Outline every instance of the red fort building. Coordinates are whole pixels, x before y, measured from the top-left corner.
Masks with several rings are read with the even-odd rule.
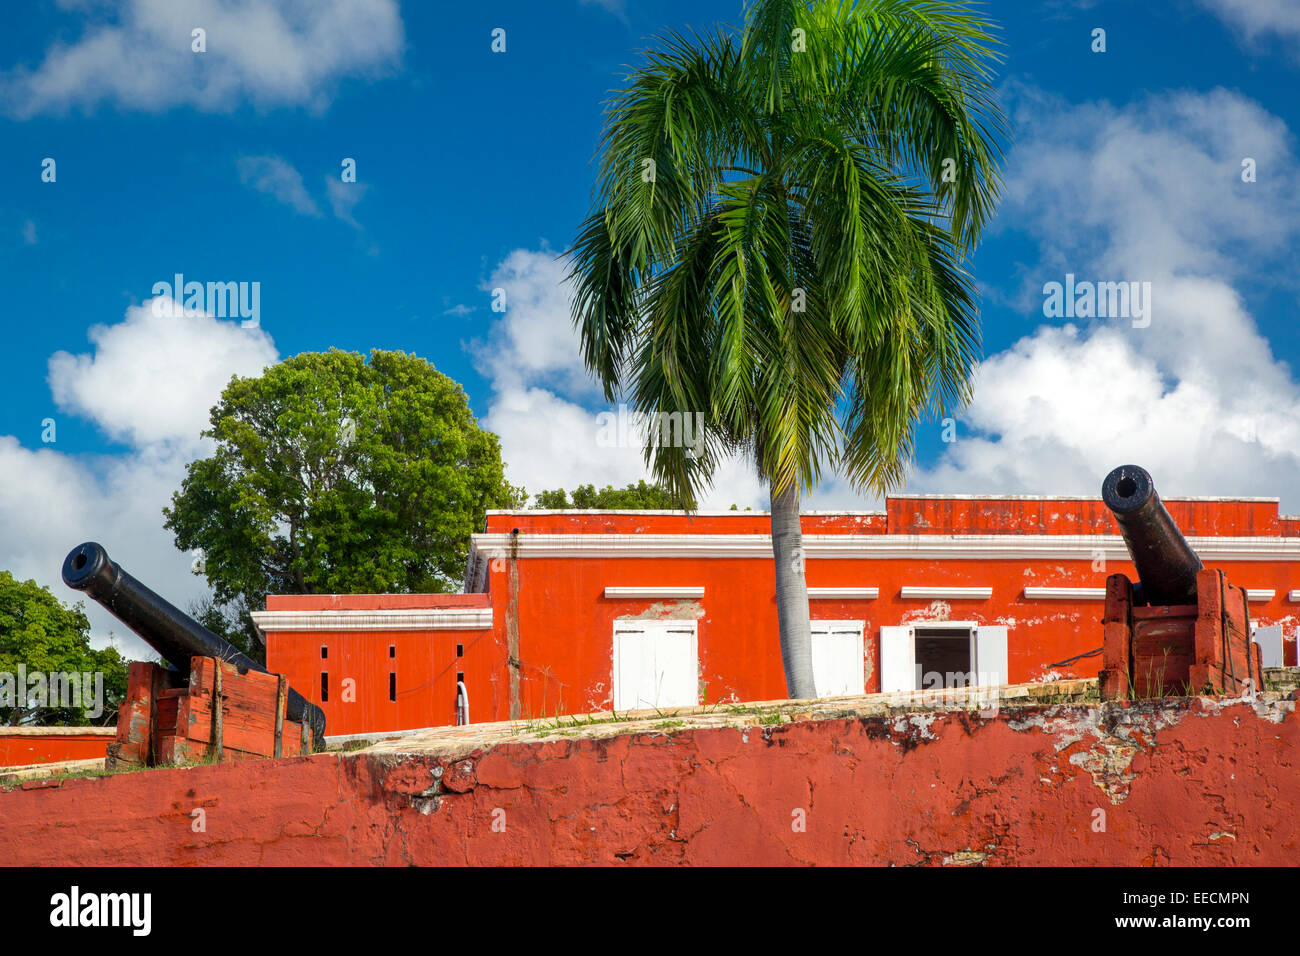
[[[786,694],[778,637],[770,519],[764,512],[546,511],[488,512],[485,531],[472,537],[464,594],[269,595],[266,609],[252,615],[266,640],[267,666],[324,710],[331,736],[612,710],[664,709],[781,698]],[[1100,498],[912,495],[888,498],[883,512],[806,512],[802,524],[817,694],[825,697],[975,684],[986,686],[1098,675],[1102,624],[1108,574],[1136,574],[1114,519]],[[1295,625],[1300,602],[1300,517],[1280,515],[1276,498],[1171,498],[1164,505],[1202,561],[1246,588],[1251,624],[1266,667],[1296,664]]]

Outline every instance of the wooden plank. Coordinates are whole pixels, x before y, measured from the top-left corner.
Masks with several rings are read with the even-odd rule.
[[[152,697],[158,665],[147,662],[131,662],[128,673],[128,686],[126,696],[119,708],[115,742],[109,745],[106,758],[108,767],[128,765],[145,766],[151,754],[152,722]]]
[[[1116,573],[1107,577],[1106,598],[1103,620],[1103,666],[1099,674],[1099,685],[1101,697],[1107,700],[1126,700],[1132,693],[1131,645],[1132,623],[1132,583],[1125,575]]]
[[[211,704],[212,722],[212,745],[213,759],[219,762],[222,756],[223,738],[223,713],[224,707],[223,682],[223,668],[218,664],[213,669],[213,694]]]
[[[282,757],[282,739],[284,718],[287,700],[287,678],[283,675],[278,675],[278,681],[275,717],[274,744],[274,757],[278,758]]]

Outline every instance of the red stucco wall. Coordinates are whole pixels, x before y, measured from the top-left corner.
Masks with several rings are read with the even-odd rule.
[[[992,717],[953,711],[803,721],[766,727],[717,727],[497,744],[488,751],[436,751],[416,756],[351,754],[152,771],[0,791],[0,861],[11,865],[448,864],[750,864],[1293,865],[1300,856],[1295,809],[1300,800],[1300,723],[1292,702],[1220,704],[1192,701],[1004,709]]]
[[[504,654],[496,652],[491,631],[480,629],[450,630],[337,632],[319,631],[273,631],[267,635],[267,666],[272,672],[285,674],[296,691],[323,708],[329,736],[454,724],[458,675],[464,674],[468,687],[488,687],[493,674],[504,666]],[[272,595],[267,597],[267,611],[481,608],[490,606],[488,594],[385,594],[377,595]],[[487,710],[471,694],[470,715],[472,722],[490,719]],[[329,699],[323,701],[321,675],[328,674]],[[390,673],[397,676],[390,689]]]
[[[68,727],[64,728],[47,727],[26,729],[0,727],[0,767],[7,767],[85,759],[96,759],[105,757],[107,745],[115,738],[115,730],[111,728]]]

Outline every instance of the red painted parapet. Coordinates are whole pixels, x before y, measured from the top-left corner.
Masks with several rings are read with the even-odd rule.
[[[10,767],[78,760],[103,758],[112,734],[112,728],[77,726],[38,726],[34,727],[0,727],[0,767]]]
[[[1224,571],[1204,568],[1196,574],[1197,604],[1134,606],[1132,582],[1122,573],[1108,577],[1104,630],[1104,666],[1099,678],[1102,699],[1199,694],[1236,696],[1262,688],[1260,650],[1250,639],[1249,611],[1245,588],[1229,586]]]
[[[133,662],[130,667],[127,697],[119,709],[117,739],[108,747],[107,762],[108,767],[165,765],[204,760],[226,761],[250,757],[297,756],[311,751],[307,725],[285,719],[288,685],[285,677],[251,670],[241,674],[234,665],[208,657],[192,657],[188,682],[178,673],[147,662]]]

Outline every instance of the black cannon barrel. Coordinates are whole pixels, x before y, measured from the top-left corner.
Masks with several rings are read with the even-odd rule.
[[[1115,517],[1138,574],[1141,587],[1140,601],[1152,605],[1197,604],[1196,574],[1203,568],[1202,562],[1183,536],[1161,501],[1150,474],[1137,465],[1123,465],[1113,470],[1105,479],[1102,490],[1103,500]]]
[[[105,549],[96,542],[85,542],[68,553],[62,568],[62,579],[67,586],[84,592],[104,607],[160,653],[165,660],[178,667],[187,667],[190,657],[203,656],[218,658],[243,670],[268,671],[218,635],[204,627],[143,584],[110,559]],[[290,688],[287,695],[286,718],[309,725],[318,743],[325,736],[325,718],[321,709]]]

